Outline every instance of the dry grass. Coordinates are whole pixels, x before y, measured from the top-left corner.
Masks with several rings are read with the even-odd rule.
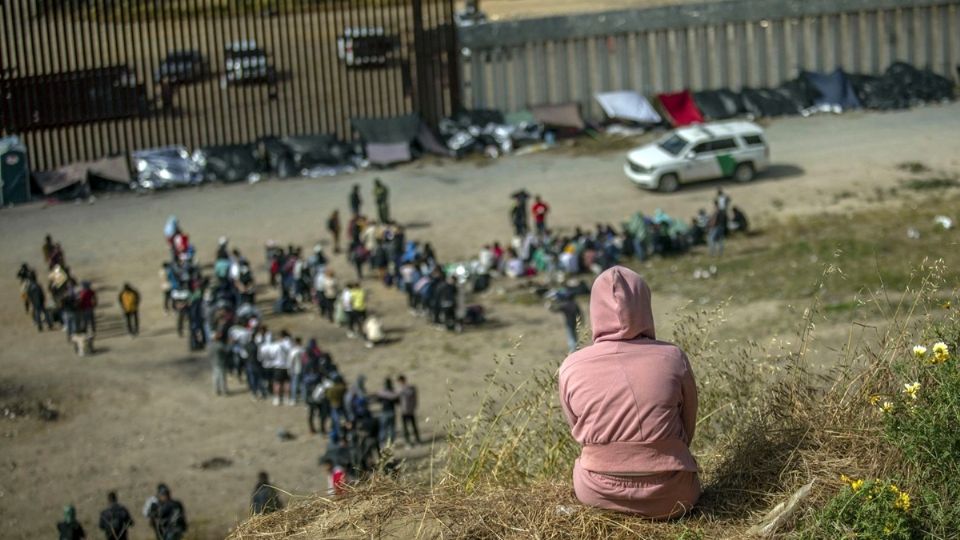
[[[655,522],[583,507],[573,497],[568,470],[577,448],[561,435],[566,428],[556,403],[552,372],[520,380],[512,379],[510,354],[501,360],[478,401],[478,413],[455,420],[449,441],[431,464],[430,470],[401,480],[377,476],[342,497],[304,499],[277,514],[254,518],[240,525],[230,538],[535,538],[742,538],[769,508],[789,497],[798,487],[813,481],[811,493],[794,516],[777,533],[783,535],[803,534],[817,510],[838,492],[840,473],[860,478],[879,478],[906,474],[897,453],[882,436],[882,424],[875,407],[867,405],[869,395],[897,386],[889,365],[906,353],[914,335],[938,316],[931,308],[939,304],[945,270],[939,263],[916,270],[902,294],[892,299],[879,292],[864,301],[883,314],[886,323],[868,343],[853,339],[838,353],[837,368],[827,375],[808,369],[813,360],[816,328],[823,318],[819,294],[802,314],[795,347],[764,351],[755,344],[744,344],[740,350],[720,348],[711,328],[723,317],[699,312],[678,326],[677,342],[683,343],[692,357],[701,359],[698,378],[703,403],[712,403],[711,421],[705,421],[708,410],[702,407],[700,424],[705,444],[697,450],[705,491],[698,506],[686,517],[668,522]],[[744,380],[775,376],[743,390]],[[821,284],[840,269],[826,267]],[[724,361],[739,353],[743,361]],[[709,350],[724,351],[711,357]]]

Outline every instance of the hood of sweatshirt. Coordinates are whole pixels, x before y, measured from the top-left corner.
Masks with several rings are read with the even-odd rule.
[[[613,341],[627,341],[642,338],[656,339],[651,302],[651,292],[645,281],[636,273],[622,266],[615,266],[602,273],[595,281],[591,290],[590,305],[590,315],[594,342]]]

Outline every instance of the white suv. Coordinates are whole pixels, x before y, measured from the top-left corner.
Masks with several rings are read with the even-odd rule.
[[[657,142],[640,147],[629,152],[624,167],[624,172],[630,180],[642,187],[668,192],[676,191],[681,183],[726,177],[731,177],[738,181],[747,182],[769,165],[769,149],[761,128],[752,122],[735,121],[693,126],[676,129]]]

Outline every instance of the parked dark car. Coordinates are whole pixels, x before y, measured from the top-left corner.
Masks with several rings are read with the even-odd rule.
[[[159,66],[155,72],[155,81],[166,79],[175,84],[185,84],[199,81],[205,78],[209,71],[209,67],[201,52],[194,50],[176,50],[168,53],[166,57],[162,59]]]
[[[392,60],[393,53],[399,47],[399,38],[394,35],[388,35],[382,27],[371,28],[362,27],[358,28],[347,28],[342,35],[337,38],[338,57],[349,67],[370,66],[383,66]]]
[[[20,77],[0,77],[0,125],[9,133],[140,116],[147,114],[149,110],[145,85],[138,81],[134,68],[126,65],[116,65],[103,67]]]
[[[241,83],[253,83],[274,82],[276,78],[275,68],[271,63],[267,52],[253,40],[242,40],[230,43],[224,48],[225,72],[221,79],[221,85],[224,89],[229,85]]]

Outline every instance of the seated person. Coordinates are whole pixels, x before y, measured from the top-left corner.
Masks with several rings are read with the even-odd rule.
[[[385,336],[381,320],[378,317],[370,315],[364,323],[364,332],[366,340],[366,346],[371,349],[374,345],[384,342]]]
[[[583,449],[572,470],[575,495],[585,505],[631,513],[654,519],[668,519],[688,512],[701,496],[697,464],[689,449],[696,425],[697,391],[689,361],[678,347],[655,339],[650,289],[638,274],[621,266],[616,266],[599,275],[592,288],[589,310],[594,344],[570,355],[559,369],[559,387],[561,403],[573,435]]]
[[[747,217],[739,207],[735,206],[732,209],[732,218],[730,222],[730,230],[740,232],[748,232],[749,224]]]

